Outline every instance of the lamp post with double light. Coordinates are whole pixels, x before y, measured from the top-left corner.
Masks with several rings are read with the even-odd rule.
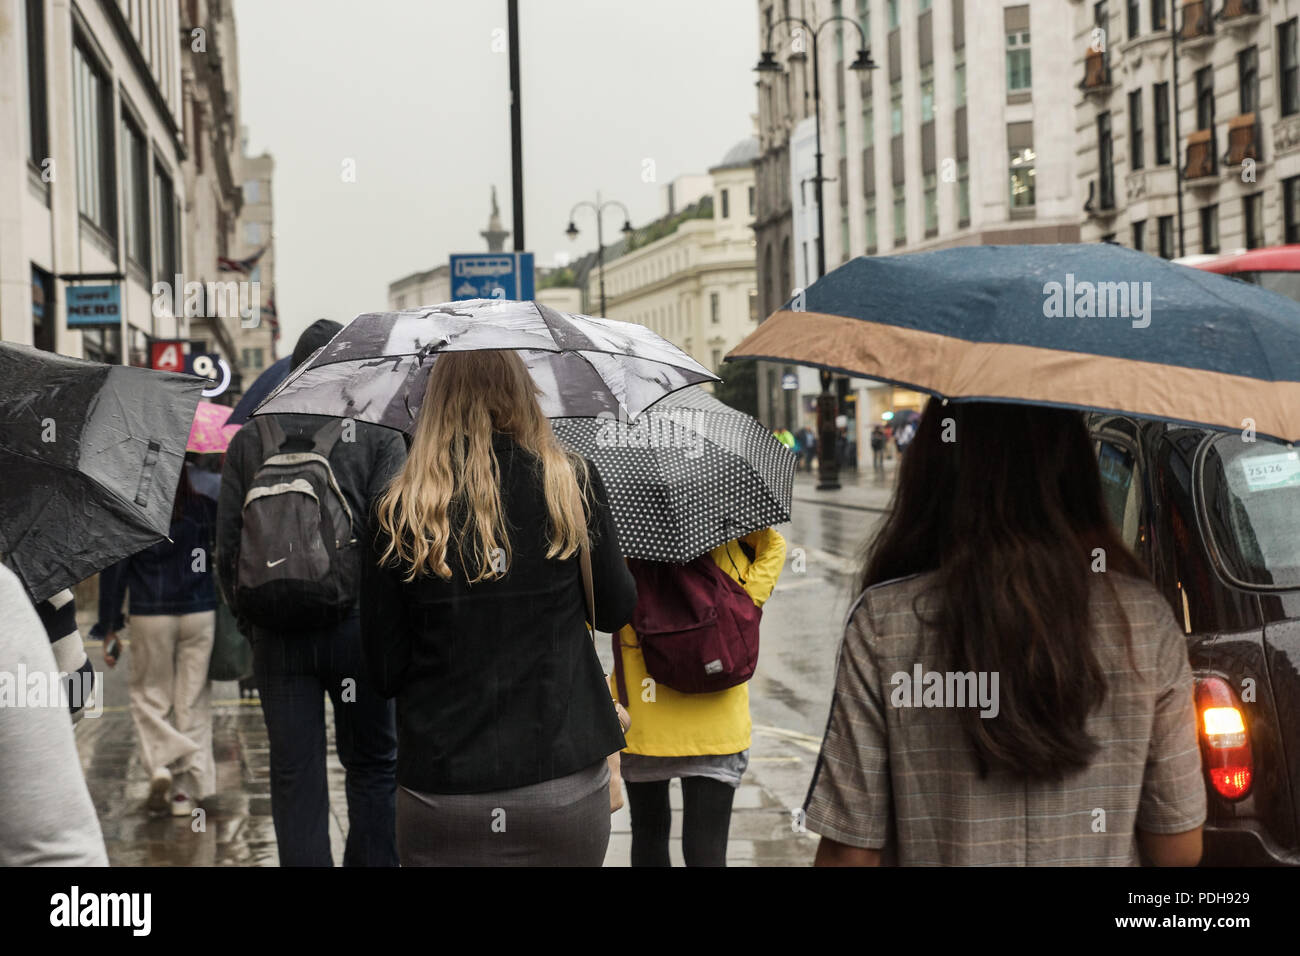
[[[575,205],[571,211],[568,227],[565,231],[570,240],[575,240],[579,233],[573,218],[580,208],[586,208],[593,211],[596,221],[598,247],[597,251],[600,303],[600,317],[606,317],[606,301],[603,268],[603,213],[607,208],[616,207],[623,211],[624,221],[621,231],[624,235],[630,235],[633,231],[627,206],[616,200],[601,201],[599,192],[597,192],[595,202],[581,201]]]
[[[808,36],[812,51],[813,73],[813,96],[815,116],[815,200],[817,208],[817,279],[826,273],[824,238],[823,176],[823,155],[821,141],[820,74],[817,42],[821,29],[836,21],[849,22],[859,33],[861,42],[855,58],[848,68],[854,71],[876,70],[877,66],[871,56],[865,32],[857,21],[845,16],[831,16],[814,26],[801,17],[786,16],[768,25],[764,48],[755,70],[760,73],[780,73],[784,68],[777,61],[771,44],[775,28],[785,24],[801,28]],[[825,369],[819,372],[822,390],[818,400],[819,490],[833,490],[841,487],[838,480],[837,435],[838,399],[832,390],[833,374]],[[792,45],[799,37],[792,36]],[[795,56],[803,55],[796,48]]]

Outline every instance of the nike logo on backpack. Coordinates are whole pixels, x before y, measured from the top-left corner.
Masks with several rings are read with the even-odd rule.
[[[287,561],[287,557],[285,557],[273,562],[268,560],[266,563],[267,568],[273,568],[286,561]]]

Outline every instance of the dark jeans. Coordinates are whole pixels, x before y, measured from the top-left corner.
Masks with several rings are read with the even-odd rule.
[[[254,665],[270,747],[272,813],[281,866],[333,866],[329,837],[329,803],[327,782],[324,695],[329,694],[334,709],[336,749],[346,772],[345,785],[348,808],[348,827],[343,866],[398,866],[395,827],[396,778],[396,741],[394,704],[371,688],[362,667],[358,614],[354,615],[328,630],[290,634],[272,633],[253,627]]]
[[[691,776],[682,778],[683,803],[682,846],[685,863],[689,867],[725,867],[730,818],[736,788],[724,782],[706,777]],[[671,815],[669,799],[669,780],[641,783],[623,782],[628,798],[632,827],[631,866],[636,867],[670,867],[669,842]]]

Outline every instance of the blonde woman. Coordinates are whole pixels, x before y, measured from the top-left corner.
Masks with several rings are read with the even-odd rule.
[[[443,352],[435,361],[406,464],[377,502],[373,551],[362,590],[362,631],[367,668],[383,694],[398,699],[397,840],[402,865],[601,865],[610,836],[607,757],[625,742],[586,623],[579,549],[590,547],[598,629],[614,632],[631,618],[636,589],[619,551],[602,484],[582,459],[571,459],[558,445],[537,401],[538,390],[517,353],[510,351]]]

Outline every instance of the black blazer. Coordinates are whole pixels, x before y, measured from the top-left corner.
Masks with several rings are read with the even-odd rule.
[[[398,740],[397,781],[408,789],[434,793],[472,793],[514,788],[561,777],[587,767],[626,746],[587,624],[578,557],[562,560],[546,559],[549,525],[538,460],[502,434],[493,440],[500,466],[502,502],[513,555],[503,577],[470,585],[455,553],[448,555],[453,577],[445,581],[432,574],[404,584],[402,570],[378,566],[387,536],[376,529],[362,587],[361,605],[363,650],[368,674],[385,696],[397,698]],[[597,628],[611,633],[629,622],[636,602],[635,585],[622,557],[599,475],[590,467],[594,508],[589,518]]]

